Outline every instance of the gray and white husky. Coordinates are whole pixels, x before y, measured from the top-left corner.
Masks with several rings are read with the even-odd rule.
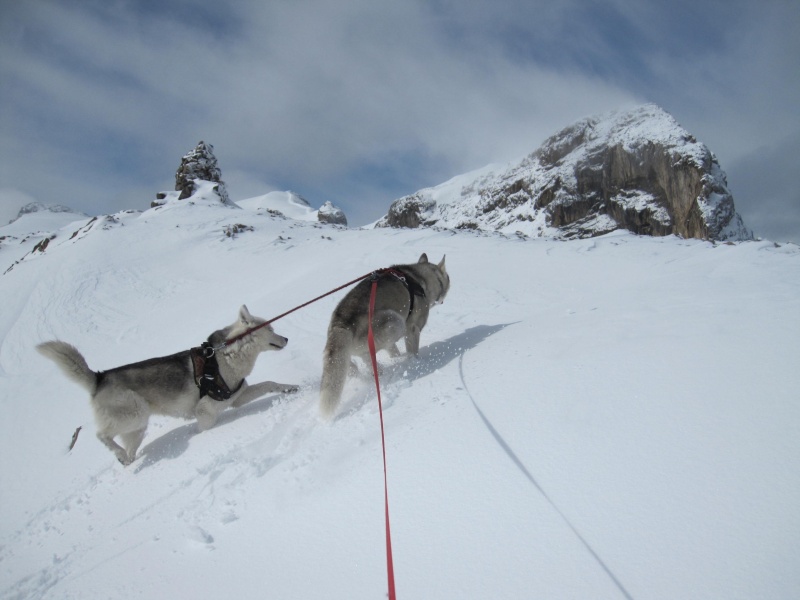
[[[116,456],[123,465],[131,464],[144,437],[150,414],[157,414],[183,418],[196,418],[199,430],[203,431],[213,426],[220,412],[229,407],[238,407],[267,393],[297,391],[297,386],[266,381],[249,387],[245,379],[251,372],[260,353],[269,350],[282,350],[289,340],[273,332],[272,326],[266,325],[223,348],[216,350],[215,355],[223,384],[233,391],[229,398],[221,401],[202,395],[197,383],[191,350],[98,372],[91,370],[83,356],[74,346],[62,341],[48,341],[37,346],[38,351],[55,362],[68,377],[89,390],[97,428],[97,436]],[[231,325],[212,333],[207,340],[215,348],[265,321],[250,314],[246,306],[241,306],[238,320]],[[113,440],[119,435],[122,445]]]
[[[373,332],[376,350],[386,349],[392,357],[400,354],[396,344],[401,338],[405,339],[406,352],[413,355],[418,354],[421,331],[427,323],[429,312],[432,306],[442,303],[450,287],[450,279],[445,267],[445,257],[437,264],[429,262],[427,255],[423,253],[417,263],[390,267],[379,274],[377,285],[373,323]],[[364,359],[367,364],[371,364],[368,345],[368,313],[372,282],[369,278],[358,283],[339,303],[332,314],[323,355],[323,370],[321,382],[321,399],[320,410],[323,417],[330,420],[338,406],[351,364],[351,357],[355,355]]]

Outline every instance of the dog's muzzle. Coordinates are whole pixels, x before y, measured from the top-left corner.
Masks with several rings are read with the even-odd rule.
[[[281,345],[273,343],[270,343],[270,347],[271,346],[277,349],[281,349],[285,347],[288,343],[288,338],[287,338],[280,336],[283,341]]]

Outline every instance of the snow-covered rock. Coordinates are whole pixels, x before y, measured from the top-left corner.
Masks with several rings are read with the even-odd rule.
[[[344,212],[338,207],[334,205],[329,201],[326,201],[320,208],[318,212],[317,217],[320,222],[347,226],[347,219]]]
[[[304,198],[292,191],[274,191],[263,195],[235,202],[242,208],[260,214],[269,214],[302,221],[318,222],[342,225],[347,225],[347,220],[343,211],[330,202],[325,202],[319,210],[315,210]]]
[[[238,201],[235,203],[242,208],[260,214],[270,214],[303,221],[316,221],[316,212],[308,202],[301,196],[291,191],[275,191],[262,195]]]
[[[182,157],[181,163],[176,173],[176,184],[175,189],[178,193],[177,198],[183,200],[197,193],[201,182],[209,182],[213,184],[213,190],[223,204],[233,205],[229,197],[224,183],[221,178],[221,171],[213,151],[213,145],[200,141],[194,149]],[[157,206],[165,203],[172,199],[175,194],[171,192],[161,192],[150,206]]]
[[[547,139],[540,148],[521,160],[504,166],[493,165],[472,173],[457,177],[437,187],[425,189],[395,201],[377,226],[404,227],[433,226],[462,229],[476,229],[564,239],[593,237],[618,229],[656,236],[675,234],[685,237],[718,240],[752,240],[752,235],[736,212],[724,173],[714,155],[676,122],[674,118],[656,105],[647,104],[627,111],[616,111],[602,116],[583,119]]]

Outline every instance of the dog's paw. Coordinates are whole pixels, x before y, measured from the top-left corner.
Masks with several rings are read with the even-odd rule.
[[[286,385],[280,390],[284,393],[295,393],[299,391],[300,390],[300,386],[296,385]]]

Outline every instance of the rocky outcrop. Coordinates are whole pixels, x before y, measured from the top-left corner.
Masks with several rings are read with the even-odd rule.
[[[273,191],[264,195],[237,201],[237,206],[261,214],[267,214],[280,218],[286,218],[304,221],[346,226],[348,222],[345,213],[338,207],[327,200],[317,211],[312,207],[307,200],[295,192],[289,191]]]
[[[686,237],[719,240],[752,238],[735,209],[725,176],[715,156],[659,107],[649,104],[630,110],[582,120],[549,138],[535,152],[518,162],[502,168],[488,168],[472,176],[466,175],[395,201],[378,226],[403,227],[436,226],[451,228],[488,230],[567,239],[596,236],[618,229],[626,229],[638,234],[661,236],[674,234]]]
[[[190,197],[198,191],[198,181],[210,182],[214,184],[213,189],[223,204],[234,206],[229,197],[224,183],[221,178],[221,172],[214,154],[212,145],[201,141],[194,149],[183,157],[176,173],[176,182],[175,189],[178,193],[178,199],[183,200]],[[150,206],[158,206],[168,202],[173,194],[162,192],[157,195],[156,200]]]
[[[433,216],[433,210],[436,206],[436,202],[430,199],[426,198],[424,192],[418,192],[418,193],[410,195],[393,202],[389,209],[389,212],[383,221],[379,222],[379,226],[387,226],[401,228],[416,228],[422,226],[431,225],[435,224],[436,220]]]
[[[319,222],[331,224],[347,226],[347,219],[345,214],[341,209],[327,200],[320,208],[317,214],[317,218]]]

